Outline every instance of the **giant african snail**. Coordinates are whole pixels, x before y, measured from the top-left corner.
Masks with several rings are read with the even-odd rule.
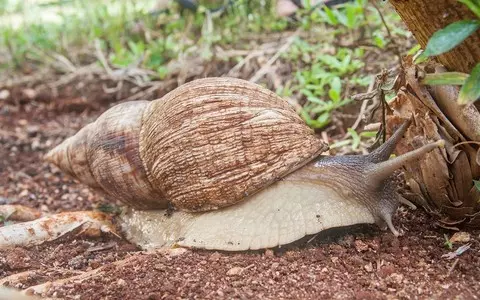
[[[440,145],[442,141],[431,143],[397,158],[388,160],[397,142],[408,128],[409,122],[404,123],[387,142],[369,155],[326,157],[318,156],[328,148],[299,117],[289,104],[272,92],[255,84],[232,78],[205,78],[182,85],[162,98],[151,102],[143,101],[122,103],[106,111],[95,122],[88,125],[48,153],[46,159],[84,183],[100,189],[134,208],[121,216],[121,224],[127,238],[145,248],[175,244],[209,249],[238,250],[266,248],[288,243],[329,228],[364,223],[386,224],[394,234],[398,234],[392,224],[391,217],[398,205],[399,199],[390,175],[408,161],[416,159]],[[169,205],[176,209],[171,215],[164,212]]]

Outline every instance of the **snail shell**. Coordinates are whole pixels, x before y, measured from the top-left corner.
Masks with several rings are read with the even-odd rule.
[[[139,209],[151,209],[166,208],[169,203],[179,210],[190,211],[208,211],[232,205],[251,195],[307,163],[328,148],[302,120],[288,103],[269,90],[243,80],[228,78],[205,78],[182,85],[162,98],[151,102],[138,101],[119,104],[106,111],[93,123],[87,126],[48,153],[46,159],[91,187],[99,188],[115,198]]]

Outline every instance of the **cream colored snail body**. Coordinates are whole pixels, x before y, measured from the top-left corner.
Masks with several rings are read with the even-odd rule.
[[[397,235],[391,219],[400,199],[390,178],[392,173],[406,162],[417,158],[438,146],[440,142],[429,144],[395,159],[387,160],[408,126],[408,122],[402,125],[387,142],[369,155],[329,157],[318,156],[328,148],[299,117],[289,104],[272,92],[257,85],[242,80],[229,78],[206,78],[182,85],[162,98],[151,102],[143,101],[123,103],[111,108],[90,124],[49,152],[45,158],[82,182],[99,189],[132,207],[120,217],[123,232],[128,239],[144,248],[167,246],[177,244],[182,246],[226,250],[242,250],[266,248],[288,243],[329,228],[364,223],[386,224]],[[169,214],[167,208],[173,207],[173,212]]]

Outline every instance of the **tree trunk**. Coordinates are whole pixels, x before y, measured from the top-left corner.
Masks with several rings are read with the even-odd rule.
[[[478,161],[479,145],[480,112],[472,105],[461,106],[457,103],[459,86],[449,85],[428,86],[422,83],[422,79],[425,74],[445,72],[443,65],[449,70],[470,73],[473,67],[480,62],[480,29],[454,49],[436,57],[440,64],[433,62],[414,64],[411,57],[405,58],[401,76],[398,76],[397,97],[388,103],[394,113],[387,115],[387,128],[389,132],[400,123],[413,117],[412,124],[395,150],[397,156],[432,141],[441,139],[445,140],[445,148],[434,150],[422,159],[406,165],[404,174],[408,188],[403,195],[423,207],[434,216],[439,226],[458,229],[463,226],[480,228],[480,190],[474,186],[473,180],[480,180],[480,165]],[[456,21],[476,19],[475,15],[465,6],[456,0],[389,0],[395,8],[420,45],[425,49],[429,39],[435,32]]]
[[[424,49],[433,33],[449,24],[459,20],[467,20],[476,18],[474,14],[463,4],[455,0],[390,0],[391,3],[421,46]],[[480,62],[480,31],[478,30],[461,44],[452,50],[437,57],[438,61],[447,67],[448,70],[469,73],[476,64]]]

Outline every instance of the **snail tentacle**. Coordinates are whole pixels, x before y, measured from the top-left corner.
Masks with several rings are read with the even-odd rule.
[[[396,146],[408,129],[412,122],[412,119],[409,119],[402,124],[392,135],[388,140],[376,149],[369,154],[368,155],[370,162],[381,162],[389,159],[390,155],[394,152]]]
[[[411,151],[395,158],[374,164],[370,165],[365,171],[368,179],[371,183],[371,184],[378,185],[379,182],[382,182],[388,178],[398,169],[402,167],[406,164],[414,160],[418,159],[422,157],[427,153],[438,147],[444,147],[445,141],[443,140],[438,140],[438,141],[430,143],[419,148]]]

